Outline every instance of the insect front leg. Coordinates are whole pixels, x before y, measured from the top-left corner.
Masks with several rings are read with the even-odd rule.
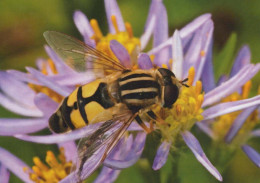
[[[150,128],[146,126],[146,125],[142,120],[138,114],[135,118],[136,122],[143,128],[146,133],[151,133],[153,131],[153,127],[151,126],[151,122],[150,124]]]

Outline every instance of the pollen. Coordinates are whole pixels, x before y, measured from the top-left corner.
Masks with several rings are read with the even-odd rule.
[[[181,87],[179,96],[177,100],[174,104],[172,108],[173,109],[164,109],[164,115],[158,110],[160,109],[155,110],[157,115],[161,117],[165,122],[168,125],[162,124],[156,124],[158,128],[161,132],[163,139],[174,142],[176,138],[180,133],[181,132],[186,130],[190,130],[195,123],[195,122],[203,120],[203,116],[200,114],[204,111],[201,107],[203,102],[204,96],[204,92],[202,92],[202,85],[201,81],[197,81],[195,85],[195,86],[186,87],[184,86]],[[191,68],[189,74],[188,78],[190,78],[194,77],[195,72],[194,68]]]
[[[32,168],[33,172],[29,172],[29,176],[32,181],[38,183],[57,183],[68,175],[72,166],[72,162],[67,162],[64,153],[64,149],[60,147],[60,153],[58,159],[55,156],[52,151],[47,151],[46,160],[45,160],[47,164],[43,163],[38,157],[34,157],[33,160],[34,164],[35,164]],[[23,170],[27,173],[29,171]]]
[[[200,51],[200,56],[203,57],[205,56],[205,51],[203,50]]]
[[[233,123],[237,118],[241,111],[237,111],[225,115],[219,116],[221,117],[216,118],[216,120],[213,124],[212,128],[215,135],[215,138],[220,141],[223,141],[225,137]],[[255,126],[259,124],[258,111],[254,110],[246,120],[241,128],[236,135],[236,136],[231,143],[234,144],[240,144],[247,140],[248,135],[249,137],[250,132]],[[245,99],[248,97],[252,83],[253,82],[249,81],[242,87],[242,91],[241,94],[237,92],[234,93],[223,99],[221,102],[231,102],[240,100]]]

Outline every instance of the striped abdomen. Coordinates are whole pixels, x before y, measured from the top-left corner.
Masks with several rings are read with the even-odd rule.
[[[123,74],[118,81],[121,102],[126,104],[130,110],[134,111],[135,112],[141,109],[156,103],[158,99],[160,88],[158,83],[151,74],[133,71],[130,71]]]
[[[114,104],[110,99],[107,88],[107,84],[100,81],[99,79],[95,81],[80,87],[75,90],[67,97],[63,101],[60,107],[57,112],[52,115],[49,120],[49,125],[52,130],[56,133],[61,133],[78,128],[80,128],[88,124],[96,117],[107,109],[113,106]]]

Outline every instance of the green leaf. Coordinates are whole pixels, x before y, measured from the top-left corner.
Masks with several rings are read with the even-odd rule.
[[[237,40],[237,35],[234,33],[232,33],[229,38],[227,42],[224,47],[218,55],[217,54],[214,60],[215,72],[216,81],[217,80],[218,80],[221,75],[229,73],[230,70],[233,62],[233,58],[235,51]]]

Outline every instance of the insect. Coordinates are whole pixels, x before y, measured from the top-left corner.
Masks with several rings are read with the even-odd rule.
[[[63,133],[86,126],[86,125],[104,121],[104,123],[92,134],[87,134],[87,138],[82,139],[78,148],[79,162],[77,166],[77,174],[80,180],[93,172],[83,172],[83,168],[89,161],[89,166],[93,166],[98,167],[105,159],[118,142],[129,126],[134,120],[148,133],[152,131],[152,124],[149,128],[143,121],[142,116],[145,115],[153,122],[162,120],[152,111],[152,106],[159,105],[164,109],[171,108],[179,96],[179,90],[183,85],[188,87],[185,83],[187,79],[180,81],[176,78],[173,72],[164,68],[156,68],[148,70],[132,70],[125,67],[115,60],[103,53],[86,44],[67,35],[53,31],[48,31],[44,33],[45,39],[52,48],[63,60],[77,71],[83,71],[86,69],[97,69],[111,74],[98,78],[94,81],[79,87],[73,91],[70,95],[65,98],[57,111],[49,118],[49,126],[52,131],[56,133]]]

